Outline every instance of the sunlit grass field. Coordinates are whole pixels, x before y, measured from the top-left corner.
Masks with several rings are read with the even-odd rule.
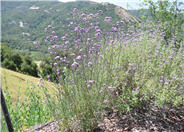
[[[38,78],[23,74],[13,71],[3,68],[0,68],[1,72],[1,84],[2,88],[4,91],[7,90],[11,93],[12,93],[13,98],[16,100],[18,96],[20,96],[20,100],[24,100],[25,95],[24,93],[26,92],[26,88],[29,87],[29,88],[34,87],[38,89],[41,89],[37,86],[38,84],[40,79]],[[54,84],[50,82],[44,81],[44,86],[48,86],[46,87],[48,88],[50,92],[52,92],[54,88]]]

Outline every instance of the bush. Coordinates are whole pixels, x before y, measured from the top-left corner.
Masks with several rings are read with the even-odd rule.
[[[176,48],[177,47],[180,46],[180,42],[184,41],[183,40],[183,36],[184,30],[182,29],[182,25],[184,22],[184,12],[183,14],[184,9],[182,9],[183,2],[180,2],[176,0],[169,1],[167,0],[163,1],[159,1],[155,2],[152,0],[145,0],[145,5],[149,7],[149,11],[151,15],[151,16],[156,23],[160,23],[160,30],[162,30],[164,36],[163,37],[165,44],[174,43]]]
[[[38,77],[38,71],[37,66],[33,61],[28,55],[24,55],[24,56],[8,47],[8,45],[6,44],[2,44],[1,58],[2,66],[5,68],[15,71],[19,72],[23,72],[23,73],[37,77]]]
[[[23,63],[21,65],[21,72],[25,74],[31,75],[37,77],[38,77],[38,72],[37,65],[34,63],[33,63],[31,58],[27,56],[25,58],[24,56]]]
[[[75,8],[71,17],[68,21],[69,26],[64,36],[57,36],[54,27],[50,25],[46,28],[48,35],[46,39],[53,46],[49,48],[49,52],[52,59],[46,64],[55,69],[55,75],[57,74],[58,78],[57,92],[54,97],[47,93],[51,108],[53,110],[53,114],[57,120],[62,120],[61,129],[70,131],[74,130],[81,131],[92,131],[97,126],[98,122],[102,117],[103,110],[107,107],[117,109],[121,112],[127,112],[134,108],[142,105],[144,101],[148,102],[152,101],[156,105],[171,107],[177,107],[181,105],[184,97],[184,91],[182,90],[183,82],[183,65],[182,63],[183,49],[178,47],[178,51],[174,48],[174,43],[172,43],[168,46],[163,46],[161,39],[164,35],[160,29],[160,25],[156,25],[148,23],[141,24],[137,24],[137,27],[130,25],[126,32],[123,27],[126,24],[122,21],[115,23],[111,23],[111,17],[105,17],[103,22],[112,27],[107,30],[103,29],[98,21],[98,17],[100,17],[103,12],[102,10],[95,14],[89,14],[81,13]],[[58,74],[56,70],[64,66],[63,74]],[[66,53],[67,50],[71,53],[63,56],[59,54]],[[181,42],[179,46],[183,46]]]
[[[13,61],[6,58],[7,59],[4,59],[3,63],[2,61],[2,66],[7,68],[8,69],[15,71],[16,71],[17,67],[15,63]]]

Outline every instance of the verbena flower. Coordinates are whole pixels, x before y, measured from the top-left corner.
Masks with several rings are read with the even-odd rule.
[[[81,56],[76,56],[78,57],[75,59],[80,60],[83,58]]]
[[[88,62],[88,66],[92,66],[92,62]]]
[[[73,12],[75,12],[79,9],[75,8],[74,7]]]
[[[55,63],[52,65],[57,66],[57,63]]]
[[[100,90],[99,93],[102,94],[103,92],[103,90]]]
[[[112,91],[116,88],[115,87],[109,86],[108,85],[108,89]]]
[[[74,63],[70,66],[73,67],[79,66],[79,63],[75,62],[72,62]]]
[[[56,56],[55,59],[56,60],[60,58],[60,56]]]
[[[112,20],[112,17],[105,17],[104,21],[109,22]]]
[[[89,83],[94,83],[94,80],[89,80]]]
[[[103,11],[101,10],[98,11],[99,14],[103,14]]]
[[[86,14],[84,13],[82,13],[81,16],[82,17],[86,16]]]
[[[108,100],[106,98],[104,101],[104,104],[108,103]]]
[[[76,56],[75,53],[73,53],[69,54],[73,57]]]

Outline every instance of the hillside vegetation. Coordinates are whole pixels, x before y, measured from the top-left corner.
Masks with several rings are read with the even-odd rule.
[[[24,99],[26,90],[28,88],[30,89],[32,87],[37,87],[40,81],[40,79],[38,78],[23,74],[13,71],[12,71],[4,68],[0,68],[1,72],[1,83],[2,89],[6,91],[7,89],[11,94],[12,92],[12,97],[16,100],[19,96],[23,102]],[[54,89],[54,84],[45,81],[44,87],[45,86],[47,86],[50,90],[51,92],[53,87]]]
[[[69,27],[66,20],[69,16],[69,12],[75,7],[79,9],[87,14],[94,13],[101,9],[101,10],[105,11],[104,12],[103,16],[112,16],[114,22],[119,20],[123,20],[129,22],[137,22],[136,18],[130,14],[125,10],[119,7],[117,13],[117,6],[111,4],[105,5],[100,4],[93,2],[76,2],[64,3],[55,1],[51,2],[52,1],[31,2],[25,1],[27,2],[18,2],[2,1],[2,41],[8,43],[11,48],[19,50],[23,52],[31,53],[31,56],[38,60],[42,56],[48,53],[47,49],[49,45],[45,41],[45,36],[44,29],[49,25],[55,25],[55,28],[59,29],[58,34],[64,35],[66,27]],[[39,50],[35,47],[38,41],[40,47]],[[62,23],[62,27],[65,27],[65,28],[61,28],[57,25]],[[104,23],[100,17],[102,23]],[[107,28],[104,24],[104,28]],[[40,52],[42,53],[40,56]]]

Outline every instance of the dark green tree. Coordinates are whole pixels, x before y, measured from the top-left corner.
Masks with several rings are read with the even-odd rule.
[[[7,59],[4,59],[3,63],[2,61],[2,66],[6,68],[11,70],[16,71],[16,67],[17,68],[15,63],[13,61],[6,58]]]
[[[37,77],[38,77],[38,71],[37,66],[32,60],[29,56],[25,56],[23,59],[23,62],[21,66],[21,71],[22,73]]]

